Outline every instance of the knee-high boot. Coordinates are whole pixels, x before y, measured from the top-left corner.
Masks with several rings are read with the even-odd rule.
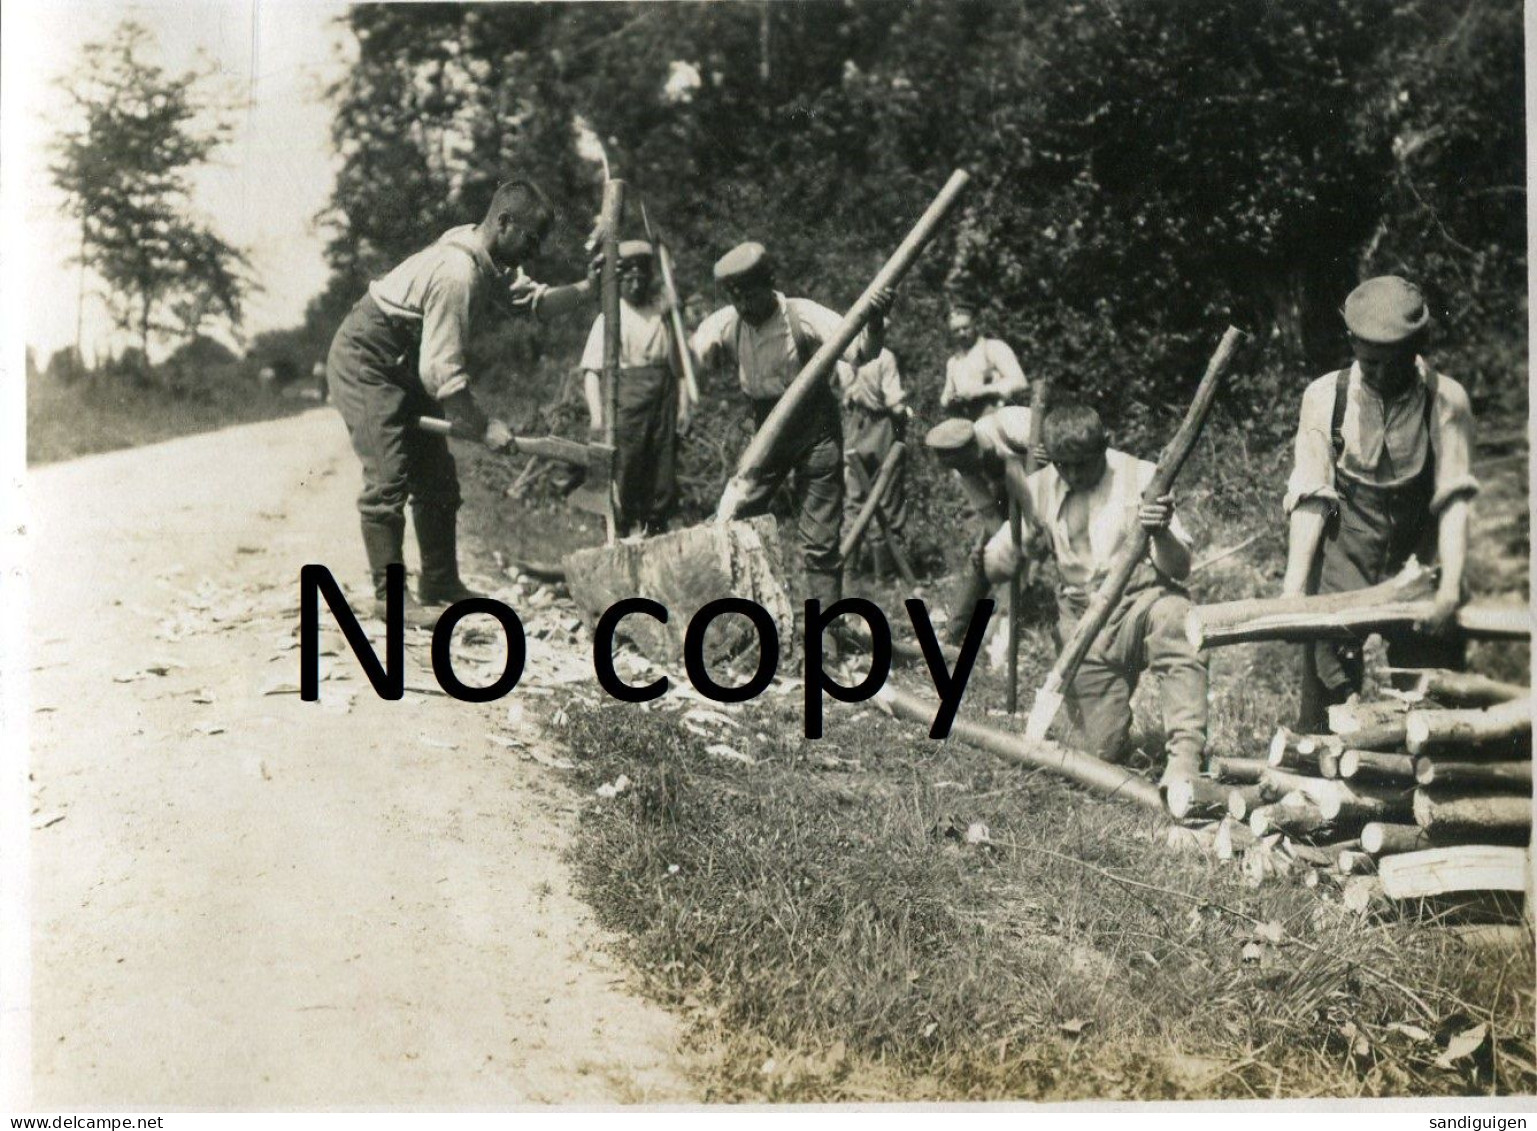
[[[411,508],[421,557],[422,567],[418,589],[419,599],[423,605],[446,605],[481,595],[465,587],[459,575],[457,555],[457,513],[455,507],[418,505]]]

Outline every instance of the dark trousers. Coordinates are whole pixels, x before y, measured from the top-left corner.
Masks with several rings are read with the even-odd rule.
[[[668,366],[649,366],[621,370],[617,389],[618,409],[616,416],[616,470],[620,531],[625,534],[638,526],[653,534],[664,529],[677,504],[676,455],[677,383]]]
[[[354,306],[335,335],[327,359],[327,381],[332,399],[347,425],[352,445],[362,464],[364,483],[357,505],[365,519],[402,523],[406,504],[438,510],[456,510],[461,500],[456,466],[445,438],[418,430],[414,425],[420,416],[442,416],[441,406],[423,389],[416,367],[416,344],[410,330],[385,315],[367,294]]]
[[[1431,461],[1413,482],[1396,488],[1379,488],[1336,475],[1340,498],[1337,513],[1330,519],[1321,548],[1316,594],[1348,592],[1373,585],[1397,575],[1412,555],[1427,563],[1433,558],[1436,544],[1436,520],[1429,508],[1435,478]],[[1314,734],[1327,728],[1327,708],[1344,702],[1363,687],[1364,669],[1361,640],[1315,642],[1303,646],[1302,680],[1298,730]],[[1463,642],[1428,639],[1408,631],[1383,634],[1393,666],[1462,668],[1466,660]]]
[[[890,414],[872,412],[857,405],[850,405],[845,412],[844,444],[850,460],[857,460],[872,486],[882,463],[898,438],[898,430]],[[891,484],[883,500],[881,508],[893,535],[905,529],[906,515],[905,461],[899,463]],[[857,477],[850,473],[846,481],[847,507],[851,513],[856,513],[865,501],[865,494]]]
[[[819,392],[811,397],[787,428],[778,452],[739,506],[738,515],[747,517],[767,511],[776,491],[790,475],[798,513],[798,530],[809,594],[827,604],[842,597],[840,536],[845,494],[842,427],[839,406],[830,393]],[[777,401],[753,401],[754,423],[760,426]]]

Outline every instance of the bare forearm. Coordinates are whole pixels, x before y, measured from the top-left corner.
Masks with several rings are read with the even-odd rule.
[[[1467,551],[1470,508],[1467,498],[1459,498],[1448,503],[1441,513],[1438,526],[1438,555],[1441,572],[1439,591],[1442,596],[1460,600],[1465,569]]]
[[[589,426],[593,429],[598,429],[604,427],[602,403],[600,374],[590,370],[584,373],[584,382],[583,393],[589,416]]]
[[[1326,504],[1317,500],[1307,500],[1298,504],[1290,516],[1287,565],[1282,587],[1281,596],[1301,596],[1306,594],[1310,576],[1328,513]]]
[[[1150,535],[1150,553],[1154,564],[1161,574],[1175,581],[1183,581],[1189,574],[1192,567],[1192,558],[1189,548],[1166,528]]]
[[[571,313],[585,310],[593,300],[595,289],[590,281],[585,280],[579,283],[548,289],[539,301],[539,314],[544,319],[559,318]]]

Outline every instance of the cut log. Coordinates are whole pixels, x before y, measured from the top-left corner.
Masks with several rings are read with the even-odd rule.
[[[1208,854],[1212,851],[1215,838],[1215,825],[1193,826],[1173,825],[1168,828],[1165,839],[1166,848],[1179,852]]]
[[[1343,749],[1343,740],[1331,735],[1301,735],[1283,726],[1278,728],[1270,743],[1267,761],[1270,766],[1312,774],[1319,772],[1321,756],[1325,751]]]
[[[1353,784],[1353,793],[1329,795],[1319,799],[1318,806],[1325,819],[1338,826],[1358,827],[1372,821],[1381,821],[1407,817],[1412,814],[1413,796],[1410,791],[1393,787],[1375,790],[1365,784]]]
[[[1409,785],[1415,781],[1414,757],[1410,755],[1377,751],[1348,749],[1339,758],[1339,777],[1354,782],[1359,780]]]
[[[1340,777],[1339,769],[1341,752],[1331,748],[1324,748],[1318,752],[1318,774],[1325,779],[1335,779]]]
[[[1263,791],[1259,783],[1245,786],[1230,788],[1227,794],[1227,813],[1235,820],[1246,821],[1254,809],[1264,803]]]
[[[1343,849],[1337,853],[1336,870],[1345,875],[1367,875],[1374,874],[1378,868],[1377,860],[1369,853],[1358,849]]]
[[[1259,837],[1277,832],[1296,837],[1308,837],[1320,832],[1331,823],[1323,816],[1318,805],[1301,793],[1291,793],[1282,798],[1279,802],[1258,807],[1250,815],[1249,822],[1251,831]]]
[[[1406,744],[1410,753],[1418,755],[1457,754],[1510,758],[1531,753],[1532,712],[1530,700],[1522,699],[1479,710],[1417,710],[1410,713],[1406,723]]]
[[[1373,702],[1360,702],[1334,705],[1328,708],[1328,726],[1333,734],[1349,740],[1356,734],[1403,727],[1409,705],[1397,700],[1380,700]],[[1347,741],[1347,745],[1355,746],[1354,741]]]
[[[1525,891],[1528,886],[1528,855],[1525,849],[1509,846],[1467,845],[1432,849],[1387,857],[1380,862],[1379,871],[1385,895],[1393,899],[1415,899],[1466,891]]]
[[[1283,848],[1296,859],[1314,867],[1335,867],[1339,853],[1349,849],[1359,849],[1359,840],[1353,840],[1324,845],[1310,845],[1286,837],[1283,841]]]
[[[1175,819],[1182,820],[1220,817],[1227,811],[1229,788],[1207,778],[1193,777],[1182,777],[1171,780],[1164,790],[1164,799],[1169,812]]]
[[[1248,825],[1244,821],[1228,818],[1219,823],[1213,846],[1215,854],[1219,860],[1230,861],[1248,850],[1256,841]]]
[[[1416,782],[1423,785],[1459,785],[1512,792],[1519,790],[1523,795],[1531,794],[1532,778],[1532,764],[1529,760],[1502,762],[1457,762],[1421,757],[1414,761]]]
[[[567,556],[564,563],[570,593],[590,630],[608,608],[624,598],[641,597],[657,601],[670,613],[666,624],[646,615],[631,615],[621,620],[617,631],[651,660],[672,664],[681,656],[687,624],[702,605],[724,597],[744,598],[765,608],[777,624],[782,664],[793,656],[794,622],[774,517],[762,516],[746,520],[690,527],[634,543],[580,550]],[[756,651],[759,640],[750,622],[740,615],[717,617],[704,639],[707,661]]]
[[[1416,824],[1434,835],[1448,829],[1476,830],[1483,833],[1505,837],[1530,833],[1532,797],[1490,794],[1432,787],[1423,787],[1415,791],[1413,809]]]
[[[1408,629],[1433,612],[1433,584],[1429,572],[1412,561],[1398,577],[1368,588],[1342,593],[1301,597],[1263,598],[1194,607],[1187,616],[1186,631],[1191,644],[1198,648],[1212,648],[1263,640],[1306,641],[1325,639],[1361,639],[1373,631]],[[1530,612],[1526,607],[1469,604],[1458,610],[1456,624],[1466,637],[1488,639],[1529,639],[1531,635]]]
[[[1390,669],[1390,673],[1404,690],[1409,701],[1431,700],[1445,707],[1480,708],[1529,697],[1532,691],[1526,686],[1495,680],[1478,674],[1441,669]]]
[[[1212,757],[1208,763],[1208,772],[1212,778],[1225,783],[1242,784],[1256,784],[1267,767],[1266,759],[1234,757]]]
[[[1418,851],[1432,846],[1429,833],[1418,825],[1372,822],[1362,827],[1360,839],[1363,850],[1374,856],[1383,856]]]

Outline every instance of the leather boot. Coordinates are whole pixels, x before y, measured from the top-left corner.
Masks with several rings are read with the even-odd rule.
[[[417,594],[423,605],[447,605],[482,595],[466,587],[459,576],[457,557],[457,508],[437,506],[414,506],[412,512],[421,558],[422,567]]]
[[[375,596],[374,617],[384,621],[387,613],[387,566],[394,564],[403,564],[404,519],[382,519],[363,517],[361,524],[362,534],[373,583]],[[436,615],[423,610],[413,597],[407,584],[403,591],[403,621],[407,626],[430,629],[436,624]]]

